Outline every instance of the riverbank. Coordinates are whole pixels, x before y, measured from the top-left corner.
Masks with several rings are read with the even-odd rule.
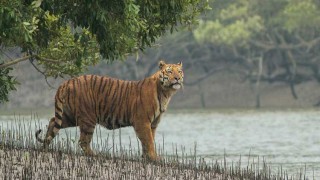
[[[87,179],[144,179],[178,179],[185,180],[194,179],[227,180],[231,179],[238,180],[262,179],[266,180],[271,179],[302,179],[300,178],[288,177],[285,171],[275,175],[271,174],[270,170],[266,164],[259,170],[248,166],[245,170],[235,166],[229,167],[223,167],[218,164],[211,166],[207,164],[199,158],[199,163],[195,163],[191,162],[187,163],[171,162],[165,159],[161,162],[157,163],[149,162],[144,161],[142,158],[134,159],[126,157],[119,158],[112,158],[101,155],[93,157],[89,157],[71,153],[66,153],[59,151],[44,152],[37,149],[3,148],[0,149],[0,179]]]
[[[224,179],[223,175],[214,170],[196,167],[183,167],[179,164],[173,165],[169,163],[148,163],[140,159],[132,160],[123,158],[112,159],[104,156],[88,157],[70,153],[54,152],[43,152],[38,150],[16,149],[0,149],[0,179],[210,179],[215,180]]]

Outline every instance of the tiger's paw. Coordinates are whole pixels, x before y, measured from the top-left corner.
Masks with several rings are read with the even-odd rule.
[[[96,156],[98,155],[93,151],[92,150],[90,151],[85,153],[86,156],[93,156],[91,157]]]
[[[98,155],[94,152],[94,151],[89,148],[83,148],[83,154],[86,156],[93,156],[91,157],[96,156]]]
[[[161,157],[156,155],[142,155],[142,158],[149,162],[161,162]]]

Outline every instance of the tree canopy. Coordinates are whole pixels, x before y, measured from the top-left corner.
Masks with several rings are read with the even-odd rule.
[[[295,84],[314,79],[320,82],[319,63],[320,65],[320,2],[316,0],[270,0],[266,1],[252,0],[241,0],[231,1],[218,0],[210,2],[213,9],[207,16],[204,16],[198,29],[194,31],[194,36],[198,43],[204,46],[211,46],[223,52],[226,59],[230,59],[243,66],[235,71],[245,75],[247,79],[258,84],[262,80],[270,83],[277,82],[287,83],[291,88],[291,91],[294,98],[298,98],[294,88]]]
[[[151,46],[157,39],[169,30],[172,32],[181,26],[186,26],[191,28],[196,23],[198,15],[203,11],[209,7],[207,1],[201,0],[164,0],[160,1],[150,0],[128,0],[120,1],[116,0],[104,1],[95,0],[91,1],[79,0],[75,1],[35,0],[1,0],[0,6],[0,102],[7,101],[9,92],[15,89],[15,86],[18,82],[10,74],[13,65],[22,61],[28,60],[35,68],[47,77],[56,77],[66,75],[76,75],[83,71],[87,66],[95,64],[102,59],[110,61],[122,59],[128,55],[139,51]],[[20,57],[13,57],[10,53],[13,48],[16,52],[18,47],[19,52],[24,54]]]

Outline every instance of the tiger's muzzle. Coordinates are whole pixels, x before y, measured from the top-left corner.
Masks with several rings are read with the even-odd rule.
[[[183,85],[182,82],[183,84],[183,80],[180,78],[174,78],[176,79],[171,82],[171,87],[176,90],[180,89]]]

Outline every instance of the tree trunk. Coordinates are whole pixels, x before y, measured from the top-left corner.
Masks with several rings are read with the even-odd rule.
[[[262,55],[259,59],[258,70],[258,77],[256,82],[256,86],[255,90],[256,94],[256,103],[255,107],[258,108],[262,107],[261,106],[260,97],[260,82],[262,73],[263,65],[263,59]]]

